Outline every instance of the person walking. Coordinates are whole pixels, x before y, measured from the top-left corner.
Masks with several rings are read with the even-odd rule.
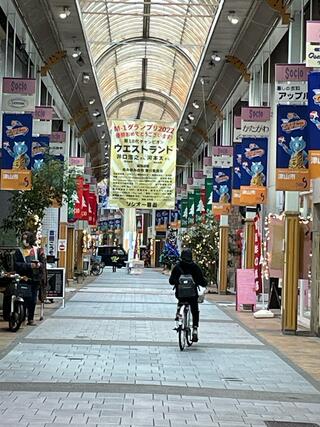
[[[34,234],[26,230],[21,237],[21,247],[17,249],[14,255],[14,268],[17,273],[22,276],[25,276],[29,279],[28,282],[31,287],[31,296],[26,298],[25,299],[26,308],[27,310],[28,320],[27,324],[31,326],[35,326],[34,317],[38,294],[39,290],[41,300],[45,300],[45,292],[47,280],[46,279],[46,258],[42,248],[37,248]]]
[[[119,255],[118,257],[117,252],[114,248],[113,250],[111,258],[112,268],[113,273],[114,272],[116,272],[117,264],[119,260]]]
[[[169,283],[175,287],[175,294],[178,301],[176,319],[177,321],[180,308],[183,303],[188,302],[190,306],[193,320],[193,324],[192,341],[197,343],[198,339],[199,313],[198,296],[198,286],[204,287],[208,286],[201,269],[192,259],[192,251],[189,249],[183,249],[181,253],[181,257],[180,261],[176,264],[172,271],[169,279]],[[191,276],[194,283],[194,296],[189,297],[179,298],[179,280],[181,276],[187,276],[187,274]]]

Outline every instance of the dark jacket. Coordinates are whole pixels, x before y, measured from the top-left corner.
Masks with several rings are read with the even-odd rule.
[[[207,283],[204,277],[201,269],[197,264],[192,261],[193,262],[188,262],[180,261],[173,269],[170,276],[169,281],[170,284],[176,287],[179,285],[179,279],[182,274],[191,274],[195,283],[197,286],[206,287]]]
[[[32,269],[31,262],[26,262],[20,250],[16,250],[14,257],[14,268],[15,272],[21,276],[25,276],[30,279],[32,284],[40,288],[41,300],[45,298],[47,283],[46,258],[44,252],[39,248],[37,251],[37,257],[38,261],[41,265],[39,269]]]

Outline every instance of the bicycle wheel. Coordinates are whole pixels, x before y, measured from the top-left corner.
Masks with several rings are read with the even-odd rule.
[[[189,347],[193,344],[192,337],[191,317],[191,311],[189,306],[187,314],[186,331],[186,342],[188,347]]]
[[[183,351],[186,345],[186,332],[187,320],[187,316],[186,307],[184,306],[182,319],[182,323],[179,327],[178,336],[179,334],[179,346],[181,351]]]
[[[15,311],[12,313],[10,313],[9,322],[9,328],[11,332],[17,332],[20,327],[22,322],[24,318],[24,309],[23,304],[19,303],[16,303],[15,306]]]
[[[98,265],[94,264],[96,265],[92,265],[91,270],[91,274],[95,276],[98,276],[100,273],[100,269],[99,265]]]

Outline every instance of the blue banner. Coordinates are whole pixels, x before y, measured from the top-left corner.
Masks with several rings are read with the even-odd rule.
[[[168,210],[157,210],[156,213],[156,220],[155,225],[158,226],[163,225],[167,225],[169,222],[169,215],[170,211]]]
[[[233,183],[232,188],[236,190],[239,190],[241,185],[241,175],[242,155],[242,145],[241,143],[237,143],[234,147],[233,170]]]
[[[213,168],[213,203],[227,204],[231,203],[232,179],[232,168]]]
[[[37,171],[42,167],[44,160],[44,156],[48,153],[49,147],[49,137],[47,136],[41,136],[37,137],[32,137],[32,150],[31,167],[32,171],[36,172]]]
[[[308,147],[309,150],[320,150],[320,72],[311,72],[308,77],[308,116],[309,120],[308,133],[309,134]]]
[[[277,110],[277,162],[276,167],[279,169],[306,169],[308,161],[307,147],[308,141],[308,107],[303,105],[278,105]]]
[[[268,138],[242,138],[242,157],[241,180],[241,186],[253,186],[257,187],[266,186],[267,182],[268,151]]]
[[[32,135],[32,122],[33,118],[31,114],[3,114],[2,133],[2,168],[10,170],[11,169],[23,171],[31,168],[31,157]]]

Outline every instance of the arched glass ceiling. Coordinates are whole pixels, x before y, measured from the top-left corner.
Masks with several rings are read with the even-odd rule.
[[[138,118],[154,120],[177,120],[184,107],[196,67],[200,59],[218,4],[219,0],[78,0],[82,13],[82,22],[87,36],[100,85],[101,95],[108,117],[129,118]]]

